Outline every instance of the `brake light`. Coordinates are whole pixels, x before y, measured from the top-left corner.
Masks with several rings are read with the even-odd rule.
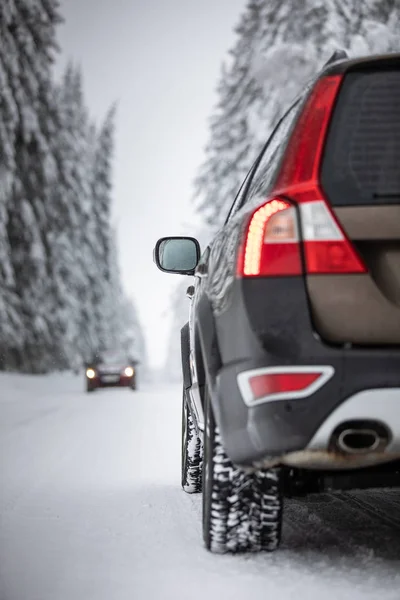
[[[289,141],[272,194],[272,198],[253,213],[246,230],[244,243],[238,259],[238,276],[277,276],[300,275],[302,271],[299,242],[300,238],[295,209],[288,199],[299,205],[300,213],[302,240],[304,244],[305,264],[306,272],[311,274],[348,273],[363,273],[367,270],[361,258],[346,236],[329,207],[319,182],[319,172],[327,130],[334,104],[342,79],[341,74],[322,78],[318,81],[308,99]]]
[[[327,129],[334,104],[342,78],[341,74],[322,78],[317,82],[304,107],[301,115],[291,136],[275,187],[276,191],[284,187],[286,193],[290,194],[292,186],[307,186],[318,185],[319,170]]]
[[[289,399],[293,400],[309,396],[325,385],[335,372],[332,366],[288,366],[286,367],[270,367],[243,372],[238,375],[238,384],[245,403],[250,406],[272,401]]]
[[[238,276],[272,276],[295,275],[302,274],[297,223],[295,208],[288,202],[279,198],[274,198],[256,210],[251,217],[247,227],[243,252],[239,258],[238,269]]]

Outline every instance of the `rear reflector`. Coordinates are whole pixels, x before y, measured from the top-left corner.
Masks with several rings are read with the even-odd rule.
[[[244,401],[248,406],[252,406],[267,402],[281,400],[293,400],[309,396],[320,388],[332,377],[334,370],[332,366],[302,366],[298,367],[270,367],[243,372],[238,375],[238,384]]]
[[[290,392],[304,390],[316,381],[320,375],[315,373],[285,373],[277,374],[268,374],[256,375],[250,378],[249,382],[252,392],[253,398],[256,400],[265,396],[273,394],[278,394],[284,392]]]

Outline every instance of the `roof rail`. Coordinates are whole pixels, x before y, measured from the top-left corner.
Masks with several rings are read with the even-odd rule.
[[[333,53],[332,55],[324,65],[323,68],[335,62],[349,58],[349,57],[346,51],[342,49],[336,49]]]

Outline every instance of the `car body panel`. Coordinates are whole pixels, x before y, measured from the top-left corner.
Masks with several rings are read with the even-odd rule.
[[[316,331],[328,342],[339,343],[348,343],[360,345],[398,345],[400,341],[400,307],[389,300],[382,292],[369,274],[361,275],[319,275],[307,277],[307,284],[312,306],[311,310]]]

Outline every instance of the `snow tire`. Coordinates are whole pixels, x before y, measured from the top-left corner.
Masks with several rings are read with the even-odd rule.
[[[185,392],[183,392],[182,409],[182,451],[181,474],[181,484],[184,491],[191,494],[201,492],[202,488],[203,452],[203,443],[197,432],[185,398]]]
[[[282,470],[277,468],[248,472],[234,465],[224,451],[220,434],[214,420],[209,396],[206,401],[203,484],[203,536],[206,548],[215,553],[228,553],[272,551],[278,548],[280,542],[283,506],[282,479]]]

